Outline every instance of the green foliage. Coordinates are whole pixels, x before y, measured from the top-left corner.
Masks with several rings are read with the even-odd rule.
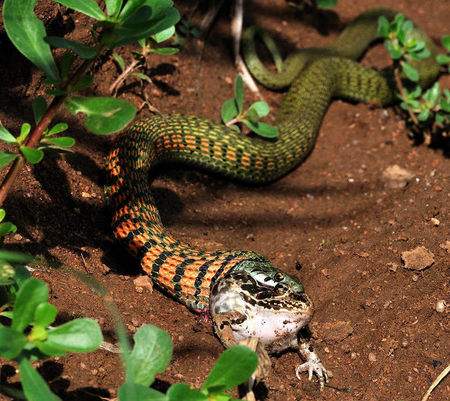
[[[24,254],[0,250],[0,287],[2,298],[1,315],[5,318],[10,320],[10,324],[0,323],[0,357],[18,362],[24,396],[31,401],[60,400],[57,396],[52,393],[44,380],[32,366],[32,361],[50,356],[60,356],[70,352],[90,352],[98,348],[103,339],[99,324],[94,319],[79,318],[55,327],[49,326],[55,321],[57,314],[57,308],[48,302],[48,287],[43,281],[30,277],[23,264],[31,262],[32,258]]]
[[[278,137],[278,129],[275,127],[260,121],[260,119],[268,115],[270,110],[268,104],[264,101],[258,101],[250,105],[248,109],[244,111],[244,86],[242,78],[239,74],[235,79],[234,92],[234,97],[225,101],[221,108],[221,117],[223,122],[230,128],[239,132],[240,130],[237,124],[242,123],[258,135],[262,137],[272,139]]]
[[[97,135],[107,135],[121,130],[135,117],[136,111],[135,107],[123,100],[109,97],[83,97],[75,96],[67,98],[65,102],[66,106],[71,113],[75,115],[79,113],[85,114],[85,119],[84,124],[88,130]]]
[[[402,14],[398,14],[391,23],[384,17],[380,17],[378,23],[378,34],[385,39],[385,46],[394,62],[396,82],[402,109],[408,112],[414,129],[420,132],[424,131],[432,136],[439,130],[448,130],[450,121],[450,92],[446,89],[442,92],[438,81],[430,88],[426,90],[419,85],[420,76],[418,70],[414,67],[413,63],[431,56],[424,40],[417,34],[411,21],[406,19]],[[438,63],[449,69],[450,63],[450,56],[446,54],[440,54],[435,58]],[[446,50],[450,53],[450,36],[443,36],[442,43]]]
[[[126,381],[119,389],[119,401],[151,400],[164,401],[200,401],[215,400],[226,401],[234,399],[225,392],[248,380],[256,368],[257,364],[257,357],[255,353],[245,346],[235,346],[223,352],[200,389],[194,389],[186,384],[178,383],[172,385],[165,395],[147,386],[152,384],[156,374],[163,372],[168,365],[172,354],[172,342],[167,333],[152,325],[142,325],[134,335],[134,346],[131,352],[122,349],[123,356],[126,373]]]
[[[92,77],[86,72],[93,61],[107,48],[111,49],[131,42],[140,41],[143,49],[142,56],[152,53],[163,54],[174,54],[179,50],[169,47],[161,47],[157,45],[172,36],[175,31],[174,25],[181,19],[179,13],[170,0],[105,0],[106,14],[95,0],[54,0],[59,4],[86,15],[96,21],[96,28],[92,31],[94,42],[91,46],[61,37],[47,35],[44,25],[36,16],[34,12],[36,0],[5,0],[3,6],[3,20],[8,37],[17,49],[46,75],[49,95],[64,98],[65,102],[50,102],[48,106],[46,99],[38,96],[32,103],[35,127],[34,128],[27,122],[23,124],[19,134],[15,136],[0,124],[0,139],[10,145],[14,146],[14,151],[0,151],[0,168],[5,167],[20,156],[32,165],[38,163],[44,158],[44,149],[53,148],[67,150],[75,144],[75,140],[70,136],[52,137],[68,128],[66,124],[62,130],[60,123],[49,129],[50,119],[44,119],[44,126],[39,126],[50,107],[56,108],[62,103],[73,114],[81,113],[85,115],[84,121],[86,129],[98,135],[106,135],[120,131],[132,121],[136,113],[136,108],[127,102],[113,98],[95,97],[83,97],[76,94],[92,85]],[[50,47],[65,50],[60,62],[56,64]],[[150,80],[143,72],[135,72],[134,76],[139,79]],[[77,56],[83,61],[80,67],[74,68]],[[30,141],[34,146],[29,146]]]
[[[172,26],[149,37],[138,40],[138,42],[140,49],[133,52],[133,61],[127,66],[123,58],[118,54],[114,52],[112,56],[114,60],[117,64],[121,72],[121,76],[110,88],[111,93],[116,93],[127,77],[133,77],[142,83],[144,81],[152,83],[151,78],[144,72],[146,68],[149,55],[156,54],[164,56],[173,55],[178,53],[179,49],[175,47],[160,47],[159,44],[171,38],[175,32],[175,27]]]
[[[336,6],[337,2],[337,0],[316,0],[316,3],[319,8],[326,9],[332,8]]]
[[[2,208],[0,208],[0,238],[3,237],[8,234],[16,232],[17,228],[13,223],[9,222],[3,222],[4,219],[6,215],[6,211]],[[0,281],[1,283],[1,278]]]

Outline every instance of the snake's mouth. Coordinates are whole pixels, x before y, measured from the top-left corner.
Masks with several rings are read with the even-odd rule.
[[[312,318],[314,309],[310,298],[305,294],[301,285],[296,285],[296,280],[272,268],[272,274],[265,277],[261,271],[237,271],[221,279],[212,290],[210,302],[210,310],[216,333],[225,345],[228,346],[248,338],[256,337],[265,345],[268,352],[279,352],[290,347],[296,340],[297,334]]]

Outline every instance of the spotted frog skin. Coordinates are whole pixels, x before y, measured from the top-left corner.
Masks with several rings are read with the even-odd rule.
[[[226,347],[233,345],[249,338],[257,338],[262,344],[268,353],[278,353],[291,349],[296,349],[306,361],[296,369],[297,377],[301,371],[308,371],[311,379],[312,374],[317,374],[322,387],[328,378],[328,374],[308,341],[299,336],[300,331],[305,328],[311,319],[314,311],[313,303],[304,291],[303,285],[295,278],[283,273],[268,262],[244,261],[236,266],[231,272],[226,275],[212,288],[210,300],[210,309],[215,331]]]

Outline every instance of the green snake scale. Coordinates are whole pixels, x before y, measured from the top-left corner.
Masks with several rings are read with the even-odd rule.
[[[199,167],[242,182],[261,184],[273,181],[285,175],[301,163],[313,148],[324,115],[332,99],[336,97],[386,106],[395,101],[391,74],[363,67],[353,60],[361,56],[367,47],[376,37],[377,18],[382,14],[391,20],[396,13],[389,10],[374,10],[361,15],[350,24],[330,47],[295,52],[286,59],[281,72],[273,73],[267,70],[255,55],[254,36],[259,32],[252,28],[245,33],[243,46],[245,60],[252,74],[263,84],[272,88],[290,87],[283,99],[277,114],[276,124],[280,134],[276,141],[266,141],[242,135],[222,125],[200,117],[179,115],[158,115],[136,123],[125,133],[119,136],[107,162],[107,169],[111,182],[107,192],[113,212],[112,224],[115,237],[137,257],[143,269],[157,286],[193,310],[204,311],[208,309],[211,289],[222,278],[243,264],[270,264],[264,257],[250,251],[226,251],[208,252],[194,248],[172,237],[163,226],[150,189],[149,173],[156,164],[176,161]],[[434,59],[417,63],[423,83],[428,83],[437,76],[439,69]],[[434,45],[426,38],[429,48],[434,52]]]

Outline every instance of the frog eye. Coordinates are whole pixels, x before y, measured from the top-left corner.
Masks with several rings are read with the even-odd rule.
[[[277,272],[274,276],[274,278],[273,278],[275,282],[280,282],[284,279],[284,275],[280,272]]]

